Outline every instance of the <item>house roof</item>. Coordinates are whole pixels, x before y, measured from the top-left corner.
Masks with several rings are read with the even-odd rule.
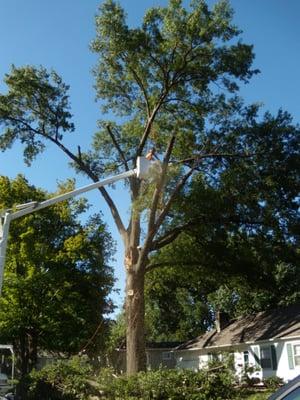
[[[147,342],[146,345],[146,349],[174,349],[174,347],[177,347],[183,343],[178,341],[176,342]]]
[[[273,339],[280,339],[300,336],[300,304],[279,308],[272,310],[258,313],[258,314],[239,318],[230,322],[219,334],[215,329],[208,332],[177,347],[175,350],[204,349],[204,348],[230,346],[241,344],[248,342],[255,342]]]
[[[158,349],[163,350],[171,350],[183,344],[182,342],[175,341],[173,342],[147,342],[146,345],[146,350],[154,350]],[[126,341],[124,340],[118,348],[118,350],[125,350],[126,348]]]

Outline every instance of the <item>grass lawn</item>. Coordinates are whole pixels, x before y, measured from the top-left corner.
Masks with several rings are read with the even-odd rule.
[[[247,390],[241,395],[240,400],[267,400],[268,398],[274,391],[269,390],[265,391],[251,390]]]

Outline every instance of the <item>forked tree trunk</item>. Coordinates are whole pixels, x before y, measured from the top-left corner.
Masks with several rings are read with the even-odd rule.
[[[126,282],[126,342],[127,352],[126,350],[127,358],[127,374],[129,375],[146,370],[145,336],[144,315],[144,311],[145,307],[144,302],[144,269],[137,272],[136,273],[134,264],[131,269],[127,269]]]

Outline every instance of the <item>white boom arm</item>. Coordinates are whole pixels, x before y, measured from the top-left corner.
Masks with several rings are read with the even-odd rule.
[[[144,157],[137,157],[137,164],[136,168],[106,179],[88,185],[49,199],[42,202],[32,201],[31,202],[16,206],[17,211],[13,212],[10,209],[0,212],[0,295],[1,293],[4,273],[5,259],[8,237],[10,222],[25,215],[35,212],[78,195],[89,191],[115,182],[132,176],[135,176],[142,179],[147,177],[151,162]]]

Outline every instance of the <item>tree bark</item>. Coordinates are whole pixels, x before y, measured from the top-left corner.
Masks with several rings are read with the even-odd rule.
[[[25,331],[20,334],[19,343],[19,354],[18,367],[20,375],[20,379],[18,384],[16,388],[16,395],[18,400],[26,400],[27,396],[25,378],[27,374],[28,370],[28,356],[26,335]]]
[[[31,372],[35,367],[36,369],[37,361],[37,352],[38,336],[36,332],[34,331],[33,331],[28,334],[28,372]]]
[[[26,334],[25,332],[20,335],[20,346],[19,361],[19,365],[20,373],[21,377],[22,377],[26,376],[28,369],[28,355],[26,341]]]
[[[136,271],[134,264],[131,268],[127,268],[126,285],[126,336],[127,374],[130,375],[134,374],[140,371],[145,371],[146,369],[145,334],[144,313],[145,306],[144,303],[144,269]]]

